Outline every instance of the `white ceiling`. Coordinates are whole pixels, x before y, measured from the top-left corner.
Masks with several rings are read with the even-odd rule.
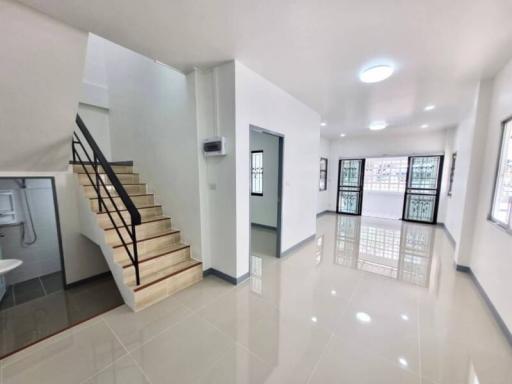
[[[478,79],[492,76],[512,55],[512,0],[293,0],[65,0],[20,0],[25,3],[80,29],[94,33],[186,72],[196,67],[205,67],[228,60],[237,59],[318,111],[329,124],[321,130],[324,136],[336,137],[342,132],[352,135],[367,133],[370,120],[386,120],[390,123],[389,132],[418,131],[421,124],[428,123],[432,130],[454,125],[467,114]],[[398,69],[393,77],[380,84],[363,84],[358,79],[358,71],[367,64],[380,59],[392,60]],[[438,105],[434,112],[424,112],[422,107],[432,103]]]

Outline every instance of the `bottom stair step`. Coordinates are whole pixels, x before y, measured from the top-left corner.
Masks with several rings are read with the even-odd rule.
[[[189,259],[145,277],[138,287],[134,283],[128,284],[133,289],[135,298],[135,310],[138,311],[167,297],[202,280],[203,273],[202,268],[202,263],[193,259]]]

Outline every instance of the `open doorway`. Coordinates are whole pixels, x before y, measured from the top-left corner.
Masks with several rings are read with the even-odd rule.
[[[274,258],[281,256],[281,212],[282,190],[283,137],[267,130],[251,126],[250,131],[250,247],[251,256]]]
[[[365,163],[364,184],[363,188],[364,192],[362,212],[362,216],[369,216],[373,217],[398,220],[402,218],[404,197],[406,187],[408,164],[408,157],[381,157],[377,158],[368,158]]]

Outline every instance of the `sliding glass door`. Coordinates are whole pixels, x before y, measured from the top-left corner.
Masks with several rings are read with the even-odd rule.
[[[337,206],[337,212],[339,213],[355,215],[361,215],[363,192],[363,183],[364,177],[365,159],[343,159],[339,161],[338,187]]]
[[[403,212],[403,220],[416,222],[429,223],[433,224],[437,222],[437,216],[439,201],[443,162],[443,156],[414,156],[409,158],[409,162]]]

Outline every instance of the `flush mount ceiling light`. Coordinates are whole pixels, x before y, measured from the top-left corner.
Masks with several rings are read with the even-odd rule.
[[[347,135],[345,133],[341,133],[340,136],[340,137],[344,137]]]
[[[388,126],[387,122],[383,121],[374,121],[369,125],[369,129],[375,131],[382,130],[388,127]]]
[[[420,126],[422,127],[420,128],[424,129],[429,127],[429,125],[428,124],[424,124]]]
[[[372,66],[361,71],[359,75],[360,80],[365,83],[376,83],[384,80],[390,77],[394,73],[394,69],[391,65],[385,64]]]
[[[327,123],[323,121],[320,123],[320,126],[324,127],[327,126]]]
[[[435,109],[437,107],[434,105],[428,105],[423,109],[426,111],[431,111]]]

